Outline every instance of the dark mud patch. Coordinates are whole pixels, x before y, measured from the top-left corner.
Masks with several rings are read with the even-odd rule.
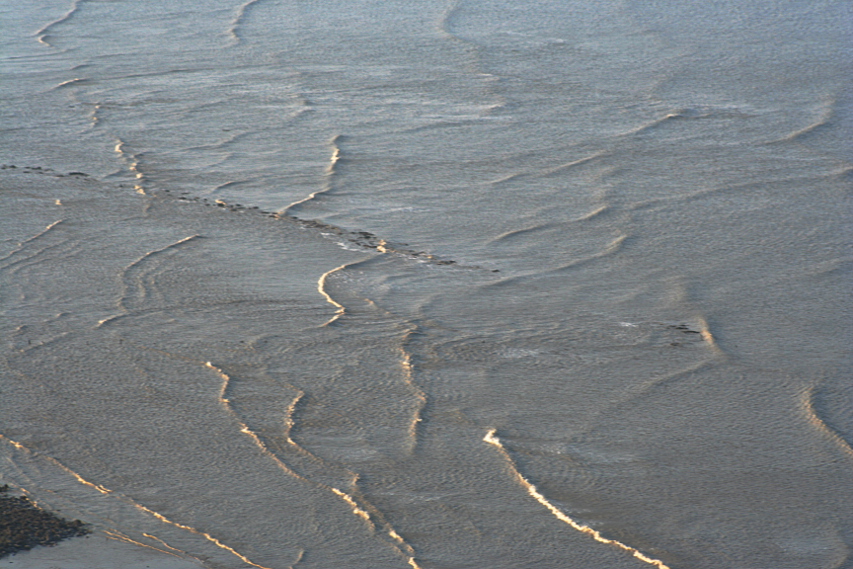
[[[27,497],[10,495],[8,485],[0,486],[0,558],[22,551],[26,551],[38,546],[50,546],[68,538],[87,535],[91,532],[81,520],[67,521],[36,506]]]

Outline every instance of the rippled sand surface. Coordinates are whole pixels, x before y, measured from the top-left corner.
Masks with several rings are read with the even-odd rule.
[[[851,56],[840,3],[690,6],[626,3],[534,5],[488,1],[411,6],[398,2],[321,5],[265,0],[228,5],[74,1],[0,5],[5,28],[0,191],[0,480],[66,517],[83,519],[97,532],[88,551],[107,552],[106,537],[170,563],[219,568],[440,568],[491,567],[846,568],[853,542],[853,395],[850,384],[850,98],[845,79]],[[41,568],[52,561],[36,552],[11,558],[14,565]]]

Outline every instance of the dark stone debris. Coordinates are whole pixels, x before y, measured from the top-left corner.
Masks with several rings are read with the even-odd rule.
[[[345,238],[350,242],[366,249],[376,250],[382,247],[385,252],[393,253],[416,259],[423,259],[435,265],[448,266],[454,265],[468,268],[479,269],[482,267],[460,265],[457,261],[449,259],[442,259],[423,251],[411,250],[406,243],[393,244],[384,241],[371,232],[365,231],[351,231],[314,219],[301,219],[288,214],[268,211],[255,206],[245,206],[241,204],[230,204],[222,200],[211,201],[206,198],[192,197],[185,197],[187,192],[182,192],[182,196],[177,199],[181,201],[196,201],[202,203],[206,206],[214,206],[236,212],[253,210],[270,218],[286,220],[295,223],[304,228],[316,229]],[[490,272],[496,273],[501,271],[495,269]]]
[[[701,334],[701,331],[692,330],[688,325],[684,324],[672,324],[667,326],[668,328],[679,331],[685,334]]]

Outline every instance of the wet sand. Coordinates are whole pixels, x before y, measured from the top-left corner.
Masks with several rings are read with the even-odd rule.
[[[86,537],[65,541],[51,547],[39,547],[27,552],[22,552],[2,559],[3,566],[18,569],[194,569],[198,569],[199,564],[172,554],[147,547],[120,541],[100,532]]]
[[[14,488],[25,488],[43,508],[89,524],[95,535],[11,557],[12,566],[49,569],[61,558],[64,567],[134,567],[242,567],[419,566],[413,556],[455,556],[498,563],[502,546],[522,557],[533,550],[544,567],[570,554],[581,566],[631,568],[648,566],[629,549],[602,546],[582,533],[574,532],[515,487],[503,454],[493,451],[481,426],[451,418],[426,439],[421,422],[425,396],[413,381],[405,344],[412,332],[400,318],[340,289],[351,276],[334,271],[375,258],[377,253],[340,242],[340,236],[251,210],[235,210],[172,197],[141,195],[87,176],[36,166],[19,166],[2,171],[3,245],[4,302],[3,335],[11,341],[2,370],[6,379],[0,444],[10,466],[3,474]],[[419,271],[458,271],[467,279],[494,279],[490,270],[419,262],[407,252],[382,256],[381,262],[409,264]],[[507,534],[490,529],[506,511],[523,518]],[[468,504],[458,512],[433,503],[464,491]],[[431,423],[447,413],[434,403]],[[479,533],[477,550],[471,550],[471,532]],[[409,535],[421,542],[417,550],[407,541]],[[310,380],[310,393],[297,386]],[[452,459],[449,472],[439,461]],[[346,335],[349,324],[360,333]]]

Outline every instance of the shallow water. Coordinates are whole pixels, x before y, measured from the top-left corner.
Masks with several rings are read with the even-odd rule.
[[[1,480],[97,528],[214,567],[792,567],[850,567],[853,398],[849,384],[850,254],[850,8],[841,2],[685,6],[674,2],[535,5],[490,1],[443,3],[351,2],[339,5],[254,0],[241,5],[75,1],[2,4],[3,140],[0,323],[4,340],[0,410]]]

